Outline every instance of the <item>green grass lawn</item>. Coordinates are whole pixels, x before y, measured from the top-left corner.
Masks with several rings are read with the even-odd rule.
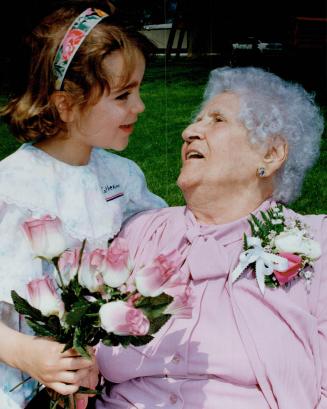
[[[186,127],[200,103],[204,87],[207,80],[209,69],[200,64],[194,63],[166,65],[162,62],[158,62],[147,70],[142,88],[142,96],[146,106],[145,112],[141,115],[130,141],[129,147],[121,154],[138,163],[145,173],[149,187],[152,191],[164,198],[171,205],[178,205],[183,204],[183,198],[175,182],[179,173],[180,165],[181,132]],[[322,143],[320,158],[305,180],[301,197],[296,202],[292,203],[290,207],[302,213],[327,213],[327,140],[326,133]],[[19,145],[9,134],[5,126],[1,124],[0,131],[0,159],[14,151]],[[325,112],[327,118],[327,106]]]

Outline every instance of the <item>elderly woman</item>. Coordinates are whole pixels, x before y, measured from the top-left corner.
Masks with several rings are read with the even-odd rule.
[[[203,104],[193,123],[183,131],[182,166],[178,182],[187,203],[186,207],[176,207],[145,212],[136,216],[125,227],[119,236],[126,239],[136,274],[150,296],[162,290],[176,294],[176,289],[183,288],[183,294],[176,297],[170,308],[181,312],[165,324],[150,343],[141,347],[99,347],[97,358],[102,374],[109,382],[106,391],[97,403],[97,409],[165,408],[204,409],[323,409],[327,408],[327,221],[325,216],[302,216],[282,206],[299,196],[304,175],[317,158],[323,126],[323,119],[311,96],[299,85],[289,83],[263,69],[251,68],[218,68],[211,73]]]

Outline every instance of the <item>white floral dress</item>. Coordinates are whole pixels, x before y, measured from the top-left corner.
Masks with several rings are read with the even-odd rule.
[[[42,276],[44,267],[39,259],[34,259],[29,244],[21,226],[26,219],[37,218],[47,215],[60,218],[63,224],[68,242],[72,244],[86,238],[90,246],[104,246],[120,229],[122,222],[134,214],[144,210],[167,206],[163,200],[148,190],[143,173],[135,163],[127,159],[100,149],[93,149],[88,165],[82,166],[73,166],[57,160],[30,144],[24,144],[17,151],[0,162],[0,320],[12,328],[28,333],[29,329],[13,308],[10,293],[14,289],[22,296],[26,296],[25,285],[30,280]],[[8,392],[26,376],[16,369],[0,363],[0,407],[7,409],[23,408],[34,395],[35,381],[27,382],[12,392]]]

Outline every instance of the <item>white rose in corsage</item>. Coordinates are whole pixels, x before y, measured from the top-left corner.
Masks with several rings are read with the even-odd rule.
[[[320,257],[321,253],[321,249],[319,243],[311,239],[304,236],[305,232],[300,230],[297,227],[292,229],[284,231],[275,237],[275,245],[276,249],[280,252],[286,252],[299,254],[301,253],[310,258],[315,259]]]
[[[312,279],[312,272],[311,267],[313,262],[320,257],[321,253],[320,245],[310,237],[307,227],[299,220],[293,220],[285,221],[282,205],[279,204],[265,212],[260,212],[262,221],[252,214],[249,222],[251,227],[252,237],[248,237],[244,234],[244,252],[241,253],[239,263],[232,273],[232,282],[236,281],[245,269],[251,267],[255,273],[260,290],[264,294],[265,286],[273,288],[285,285],[295,278],[300,277],[305,279],[308,290]]]

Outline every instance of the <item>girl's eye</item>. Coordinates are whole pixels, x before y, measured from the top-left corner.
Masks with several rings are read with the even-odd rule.
[[[118,100],[126,100],[130,94],[130,92],[128,91],[125,92],[119,95],[114,99]]]
[[[214,119],[215,122],[222,122],[223,120],[224,119],[220,116],[215,116]]]

